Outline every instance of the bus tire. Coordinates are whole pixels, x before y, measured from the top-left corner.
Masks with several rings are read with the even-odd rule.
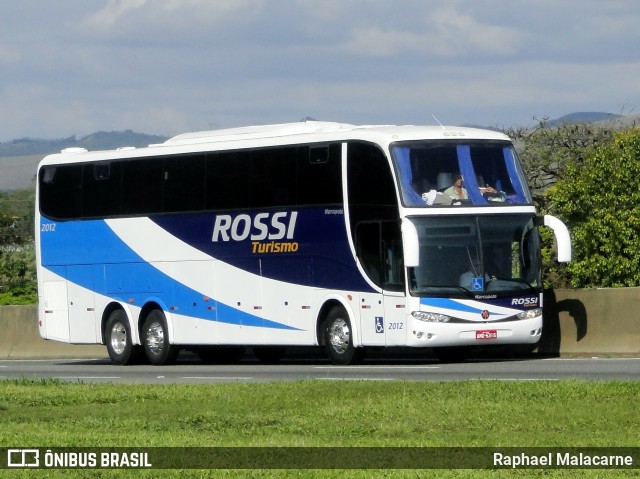
[[[124,365],[131,364],[139,360],[141,355],[141,350],[140,346],[133,345],[129,323],[126,315],[124,311],[120,309],[116,309],[110,313],[105,326],[105,342],[110,359],[116,365]]]
[[[338,365],[347,365],[359,362],[364,358],[365,348],[356,348],[353,344],[353,330],[351,326],[349,318],[344,308],[338,306],[334,306],[327,315],[322,328],[324,345],[327,354],[332,363]]]
[[[167,321],[163,312],[155,308],[148,314],[144,322],[141,333],[141,339],[144,349],[147,358],[152,365],[161,365],[170,364],[176,361],[179,350],[169,342]]]

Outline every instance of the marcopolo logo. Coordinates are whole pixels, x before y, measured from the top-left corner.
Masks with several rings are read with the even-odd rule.
[[[280,241],[294,239],[298,211],[291,212],[259,213],[252,217],[248,214],[239,214],[235,216],[225,214],[216,216],[212,236],[212,242],[242,242],[250,239],[252,253],[274,253],[297,252],[299,247],[298,243],[294,241]]]

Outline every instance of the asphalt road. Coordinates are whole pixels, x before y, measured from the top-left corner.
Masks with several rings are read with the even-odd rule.
[[[176,364],[168,366],[135,365],[131,366],[115,366],[105,359],[0,360],[0,379],[31,378],[53,378],[66,381],[93,383],[144,383],[149,384],[196,383],[259,382],[314,380],[332,382],[355,380],[461,381],[482,379],[508,381],[560,380],[573,378],[584,380],[640,380],[640,358],[558,358],[546,359],[532,358],[523,360],[503,359],[479,359],[458,363],[442,363],[436,360],[407,357],[386,357],[369,359],[359,366],[335,366],[320,357],[286,358],[281,364],[267,365],[251,359],[246,359],[235,364],[203,364],[193,357],[182,356]]]

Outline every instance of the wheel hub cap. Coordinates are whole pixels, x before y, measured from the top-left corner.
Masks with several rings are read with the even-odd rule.
[[[330,327],[329,332],[329,340],[331,345],[337,353],[343,353],[347,350],[349,343],[350,337],[350,333],[348,325],[345,320],[341,319],[337,319]]]

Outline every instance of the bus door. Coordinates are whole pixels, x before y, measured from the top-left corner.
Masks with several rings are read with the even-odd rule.
[[[404,290],[404,273],[401,236],[398,221],[370,221],[360,223],[356,230],[356,250],[360,264],[370,280],[381,289],[381,293],[362,293],[360,300],[360,312],[362,341],[364,345],[381,346],[406,345],[405,303]]]
[[[395,221],[382,223],[382,244],[385,273],[383,287],[385,318],[385,346],[405,346],[407,342],[406,335],[406,322],[405,273],[401,235],[399,223]]]

